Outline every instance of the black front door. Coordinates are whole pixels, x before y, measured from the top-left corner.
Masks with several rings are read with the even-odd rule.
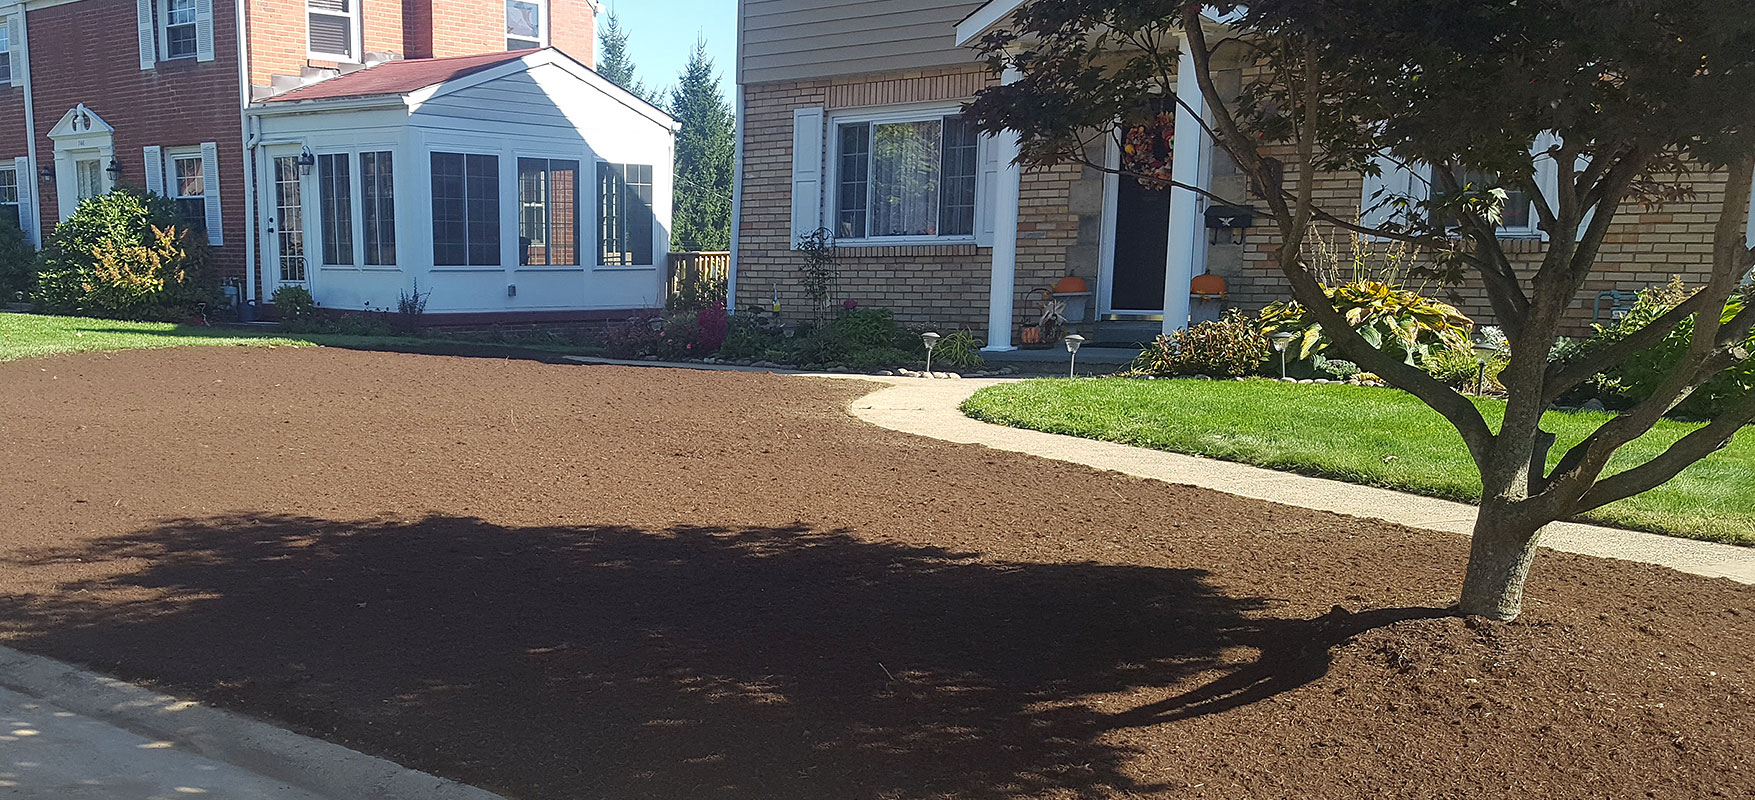
[[[1149,188],[1132,178],[1124,176],[1119,179],[1110,308],[1119,313],[1162,313],[1165,295],[1170,213],[1170,190]]]

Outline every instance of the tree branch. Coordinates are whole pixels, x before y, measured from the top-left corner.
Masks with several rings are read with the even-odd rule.
[[[1653,489],[1672,479],[1689,466],[1728,445],[1743,427],[1755,422],[1755,391],[1751,391],[1731,409],[1707,425],[1686,435],[1650,461],[1599,481],[1577,501],[1573,513],[1587,512]]]

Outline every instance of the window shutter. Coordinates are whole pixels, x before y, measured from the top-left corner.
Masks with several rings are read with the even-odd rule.
[[[145,188],[150,193],[165,195],[164,177],[162,148],[158,146],[148,146],[143,148],[143,156],[145,171]]]
[[[1384,154],[1373,159],[1380,169],[1380,176],[1364,175],[1361,202],[1361,222],[1364,226],[1374,228],[1383,226],[1397,217],[1397,209],[1391,199],[1398,196],[1407,197],[1411,201],[1419,200],[1416,190],[1420,185],[1413,171],[1399,161]]]
[[[27,157],[18,157],[13,160],[17,185],[17,198],[19,206],[19,220],[21,228],[29,238],[32,234],[38,214],[37,206],[33,194],[36,176]]]
[[[209,62],[215,59],[213,7],[212,0],[196,0],[196,49],[198,62]]]
[[[819,106],[794,110],[792,187],[792,246],[796,248],[798,239],[812,233],[822,227],[823,169],[825,110]]]
[[[24,82],[24,63],[25,37],[23,27],[23,10],[7,18],[4,23],[8,26],[9,40],[9,48],[8,53],[11,85],[17,87],[22,86]]]
[[[996,138],[985,134],[979,138],[979,159],[980,163],[976,201],[977,207],[976,241],[978,246],[991,247],[995,240],[999,177],[1001,167],[999,154],[1001,149]]]
[[[157,60],[156,35],[156,21],[154,15],[153,0],[137,0],[137,25],[140,68],[144,70],[153,69]]]
[[[213,142],[206,142],[201,144],[201,151],[204,185],[203,189],[206,221],[209,243],[215,246],[223,246],[223,217],[221,213],[221,200],[220,183],[218,175],[218,159],[217,144]]]

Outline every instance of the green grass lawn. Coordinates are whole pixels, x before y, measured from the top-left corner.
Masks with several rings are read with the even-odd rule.
[[[962,406],[967,415],[989,422],[1210,457],[1467,502],[1480,500],[1480,480],[1459,436],[1446,420],[1410,395],[1392,389],[1283,383],[1269,380],[1236,381],[1091,379],[1014,382],[981,390]],[[1606,507],[1586,516],[1593,521],[1693,538],[1755,545],[1755,428],[1745,429],[1726,449],[1693,466],[1659,489]],[[1609,468],[1610,473],[1644,462],[1697,426],[1666,421],[1648,435],[1624,448]],[[1552,461],[1608,419],[1610,414],[1551,412],[1543,426],[1559,435]],[[1496,425],[1503,412],[1502,402],[1477,400],[1485,416]]]
[[[0,313],[0,362],[72,352],[162,348],[186,346],[326,346],[360,349],[471,354],[505,354],[515,351],[561,352],[585,354],[595,352],[597,348],[572,345],[500,344],[437,338],[287,333],[277,329],[223,328],[167,323],[131,322],[89,318]]]

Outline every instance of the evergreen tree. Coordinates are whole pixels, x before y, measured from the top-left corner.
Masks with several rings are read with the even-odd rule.
[[[676,177],[673,246],[678,251],[724,251],[730,246],[734,144],[734,114],[723,97],[712,59],[708,55],[704,39],[698,39],[687,65],[679,76],[679,84],[671,93],[670,112],[681,124],[676,150]]]
[[[659,93],[648,90],[644,83],[635,77],[636,67],[628,48],[629,34],[622,27],[617,14],[611,11],[599,37],[600,43],[597,72],[605,78],[634,94],[650,102],[659,100]]]

